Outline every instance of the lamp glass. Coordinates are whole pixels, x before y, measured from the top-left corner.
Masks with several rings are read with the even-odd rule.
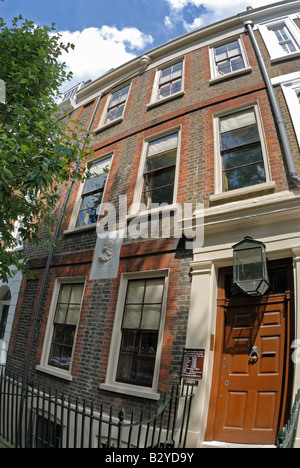
[[[269,287],[269,282],[266,262],[265,249],[264,244],[258,241],[255,241],[251,238],[247,237],[241,242],[233,246],[234,251],[233,256],[234,276],[233,281],[242,291],[251,296],[260,296],[266,293]]]

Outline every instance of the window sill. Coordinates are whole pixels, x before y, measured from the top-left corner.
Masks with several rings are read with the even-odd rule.
[[[185,91],[181,91],[179,92],[162,99],[158,100],[156,100],[147,104],[147,109],[151,109],[151,108],[159,105],[177,98],[185,95]]]
[[[274,189],[276,185],[275,182],[268,182],[260,184],[251,186],[239,189],[237,189],[222,193],[213,195],[210,196],[210,202],[214,202],[223,201],[225,202],[230,199],[249,195],[255,193],[266,191]]]
[[[63,380],[72,381],[73,379],[72,375],[68,372],[64,371],[60,369],[48,366],[37,365],[36,368],[36,370],[53,376],[56,377],[63,379]]]
[[[177,209],[177,205],[178,204],[174,203],[173,204],[159,207],[152,209],[141,211],[134,211],[132,212],[126,216],[126,220],[129,221],[137,217],[145,217],[161,213],[163,213],[171,211],[176,211]]]
[[[280,62],[280,61],[287,60],[300,57],[300,51],[295,52],[290,54],[285,54],[278,56],[270,56],[270,60],[272,64],[273,63]]]
[[[124,394],[133,396],[141,398],[150,399],[158,401],[160,398],[160,394],[149,389],[145,389],[145,387],[142,387],[138,388],[137,386],[120,384],[116,383],[103,383],[101,384],[100,385],[100,389],[121,394]]]
[[[124,117],[122,116],[108,123],[101,125],[96,129],[95,128],[94,133],[97,133],[110,127],[116,124],[121,123],[124,119]]]
[[[70,235],[82,232],[85,232],[89,230],[95,230],[97,225],[97,223],[94,223],[92,224],[70,228],[64,231],[63,232],[64,235]]]
[[[240,70],[235,71],[224,75],[215,77],[209,80],[209,84],[213,84],[228,79],[244,74],[252,72],[252,68],[251,67],[247,67]]]

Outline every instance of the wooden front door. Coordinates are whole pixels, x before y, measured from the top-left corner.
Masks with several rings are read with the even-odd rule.
[[[287,368],[289,325],[291,292],[283,292],[253,299],[245,296],[227,298],[225,293],[218,300],[218,320],[219,338],[216,344],[216,351],[214,383],[216,385],[210,408],[210,417],[213,417],[212,432],[212,439],[220,441],[245,444],[274,444],[279,427],[282,422],[283,407],[287,391]]]

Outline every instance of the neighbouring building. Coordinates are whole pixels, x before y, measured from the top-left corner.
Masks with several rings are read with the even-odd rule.
[[[139,408],[156,401],[175,384],[194,383],[194,392],[188,438],[188,447],[214,446],[215,442],[274,446],[279,429],[285,424],[300,383],[299,343],[300,333],[300,0],[281,2],[255,9],[249,8],[237,15],[194,31],[160,46],[76,89],[76,101],[70,94],[60,105],[71,121],[78,118],[92,133],[91,144],[95,152],[91,168],[92,177],[84,183],[73,182],[46,278],[44,273],[49,253],[46,247],[24,246],[24,251],[36,275],[22,280],[8,351],[7,368],[23,375],[26,361],[30,378],[58,390],[85,397],[89,401],[110,403],[116,407]],[[267,258],[269,289],[261,296],[243,294],[233,283],[233,247],[248,236],[264,244]],[[182,364],[184,356],[190,360],[185,374]],[[63,188],[58,214],[68,191]],[[6,288],[0,306],[6,308]],[[204,354],[202,376],[198,367]],[[246,276],[247,259],[241,267]],[[34,317],[40,302],[41,313]],[[193,365],[195,373],[187,376]]]

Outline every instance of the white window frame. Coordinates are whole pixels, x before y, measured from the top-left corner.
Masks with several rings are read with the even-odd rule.
[[[154,81],[150,103],[148,103],[147,107],[155,106],[155,105],[169,101],[176,98],[184,95],[185,93],[184,89],[185,85],[185,57],[179,57],[167,63],[162,64],[157,68]],[[182,66],[181,87],[180,91],[165,97],[159,99],[158,91],[159,93],[159,82],[162,71],[178,63],[182,61]]]
[[[182,129],[181,126],[176,126],[168,129],[164,131],[151,136],[147,137],[144,141],[140,162],[137,178],[133,201],[129,215],[129,217],[139,214],[140,215],[163,211],[176,209],[176,205],[178,186],[180,163],[181,137],[181,133]],[[178,140],[176,160],[176,165],[174,182],[173,203],[164,207],[151,209],[144,211],[140,211],[140,205],[142,201],[142,195],[144,183],[144,170],[148,151],[148,147],[149,143],[164,136],[165,136],[177,132],[178,132]]]
[[[282,83],[281,85],[283,93],[285,97],[286,101],[290,114],[294,128],[299,147],[300,149],[300,104],[297,95],[297,89],[300,93],[300,76],[299,79],[294,80],[290,82]]]
[[[74,354],[76,346],[76,342],[78,329],[84,296],[86,283],[86,277],[65,277],[63,278],[57,278],[54,286],[48,318],[45,335],[40,364],[35,368],[38,370],[56,377],[58,377],[72,382],[72,367]],[[50,353],[54,328],[54,319],[61,285],[66,284],[77,284],[82,283],[84,284],[79,316],[76,328],[76,334],[75,332],[71,361],[69,370],[66,370],[49,365],[48,361]]]
[[[230,77],[248,72],[253,69],[250,67],[246,52],[243,41],[241,36],[237,37],[228,38],[217,43],[210,47],[209,52],[210,61],[211,77],[211,81],[216,81],[223,80]],[[244,68],[222,75],[218,71],[216,64],[215,57],[215,52],[214,52],[216,48],[230,43],[236,41],[240,44],[239,45],[244,63]]]
[[[156,400],[160,400],[160,395],[157,391],[161,359],[163,344],[163,340],[167,300],[168,294],[169,272],[168,268],[161,270],[152,270],[135,273],[126,273],[122,274],[120,284],[116,310],[110,349],[106,378],[105,383],[100,384],[100,388],[106,390],[118,393],[132,395],[138,397]],[[130,384],[116,381],[120,349],[122,337],[122,332],[121,328],[128,284],[129,280],[142,279],[154,279],[154,278],[164,277],[165,280],[161,316],[158,338],[155,367],[153,377],[152,387],[146,387],[139,385]]]
[[[77,222],[79,214],[82,201],[82,196],[84,188],[85,182],[81,182],[78,190],[70,221],[67,231],[64,231],[64,234],[66,234],[82,230],[91,229],[95,228],[97,223],[81,226],[77,226]],[[110,158],[109,170],[111,170],[114,155],[114,151],[106,154],[99,157],[92,161],[94,165],[95,164],[100,161]],[[106,193],[107,185],[110,173],[108,173],[103,193],[102,202],[103,202]],[[101,203],[98,209],[98,214],[101,209]]]
[[[4,287],[4,293],[3,290],[1,295],[0,302],[0,325],[1,323],[3,318],[2,318],[4,307],[6,306],[8,307],[6,321],[3,325],[4,327],[4,334],[2,340],[0,336],[0,342],[3,341],[4,341],[6,331],[6,327],[8,320],[9,313],[9,309],[11,305],[12,298],[11,297],[11,292],[9,288],[8,287]],[[7,300],[3,299],[9,291],[10,295],[10,299]],[[0,354],[1,352],[1,343],[0,345]],[[1,363],[1,358],[0,361]]]
[[[132,83],[131,82],[129,83],[124,83],[116,88],[112,89],[107,97],[103,112],[102,113],[98,127],[95,131],[106,128],[121,122],[124,120],[124,117],[131,90]],[[127,87],[128,86],[130,87],[129,88],[128,92],[123,111],[121,116],[111,121],[107,122],[106,121],[108,113],[108,110],[113,94]]]
[[[292,58],[296,56],[300,55],[300,31],[294,21],[289,17],[284,17],[273,21],[258,25],[259,30],[269,53],[271,61],[276,61],[285,58],[285,59]],[[271,30],[283,24],[285,25],[289,33],[291,40],[296,48],[296,52],[286,53],[279,43],[274,32]]]
[[[256,102],[252,102],[245,106],[238,106],[216,114],[213,116],[214,134],[214,144],[215,166],[215,194],[209,198],[213,201],[222,198],[230,198],[244,194],[251,193],[255,191],[262,191],[265,189],[270,189],[274,185],[271,181],[271,175],[265,135],[263,125],[261,114],[258,103]],[[220,138],[220,127],[219,122],[221,118],[250,108],[254,108],[262,150],[266,179],[265,183],[240,188],[227,191],[223,191],[223,173]]]

